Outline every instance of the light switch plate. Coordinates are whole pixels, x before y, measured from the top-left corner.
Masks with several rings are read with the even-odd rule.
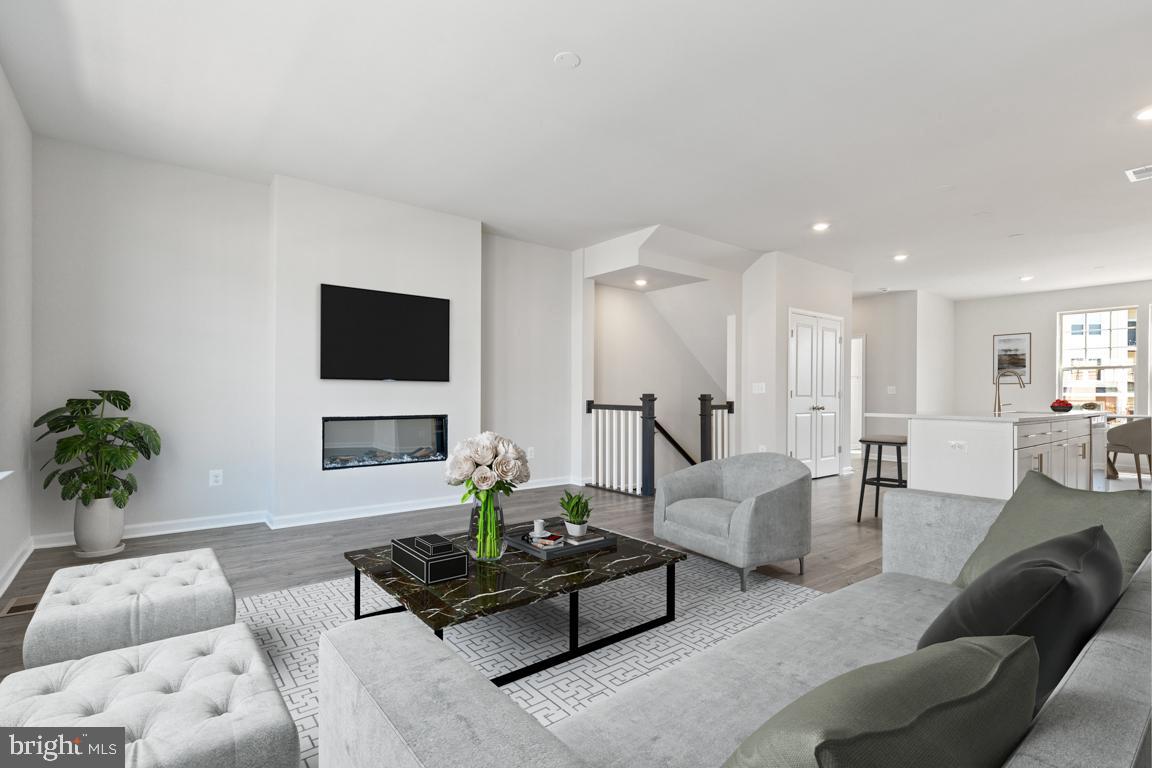
[[[766,382],[752,382],[752,394],[766,394]]]
[[[893,385],[889,385],[887,388],[887,394],[892,395],[896,395],[897,391],[896,387]]]

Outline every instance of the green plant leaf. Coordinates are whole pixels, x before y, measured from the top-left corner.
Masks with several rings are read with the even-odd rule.
[[[127,420],[123,417],[111,417],[83,416],[76,418],[76,427],[85,436],[94,440],[101,440],[118,432]]]
[[[133,473],[128,472],[121,480],[122,483],[127,490],[131,493],[137,492],[138,488],[137,480]]]
[[[90,486],[85,486],[81,489],[80,494],[81,503],[86,507],[90,505],[95,498],[95,490]]]
[[[142,443],[147,449],[148,453],[147,456],[161,453],[161,439],[157,431],[151,425],[141,422],[134,421],[128,423],[132,424],[134,430],[139,436]]]
[[[132,467],[140,455],[136,449],[127,445],[117,445],[105,443],[99,446],[97,453],[102,461],[107,461],[107,465],[116,470],[126,470]]]
[[[63,470],[59,468],[50,472],[46,477],[43,483],[43,488],[47,489],[62,471]]]
[[[119,508],[123,509],[127,505],[130,493],[123,489],[119,489],[111,491],[111,497],[115,505]]]
[[[64,407],[58,407],[47,412],[36,419],[33,423],[33,427],[38,427],[47,424],[50,419],[64,415],[70,415],[68,409]]]
[[[126,392],[119,390],[90,390],[96,394],[104,401],[112,405],[118,409],[125,411],[131,407],[131,401],[130,397]]]
[[[81,454],[88,447],[86,438],[82,435],[70,435],[60,439],[57,443],[54,455],[54,459],[58,464],[63,465],[71,461]]]
[[[66,401],[66,410],[72,415],[77,417],[82,416],[91,415],[101,403],[101,399],[87,398],[71,398]]]

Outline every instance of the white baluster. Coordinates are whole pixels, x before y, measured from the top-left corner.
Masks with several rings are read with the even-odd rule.
[[[644,461],[642,432],[644,432],[642,426],[644,422],[641,418],[641,412],[637,411],[632,416],[636,422],[636,428],[635,443],[632,443],[632,459],[636,464],[636,485],[632,488],[632,492],[637,493],[641,492],[641,485],[644,480]]]
[[[596,466],[595,473],[597,485],[603,486],[605,481],[604,474],[604,412],[601,408],[594,411],[595,417],[595,430],[596,434],[595,447],[595,458]]]

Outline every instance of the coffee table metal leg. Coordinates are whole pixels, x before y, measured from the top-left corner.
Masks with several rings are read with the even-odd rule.
[[[570,593],[569,629],[569,650],[490,679],[496,686],[502,686],[549,668],[624,640],[675,620],[675,561],[666,565],[666,606],[664,615],[580,646],[578,637],[579,605],[578,591]]]
[[[407,609],[402,605],[396,606],[369,613],[361,613],[361,571],[358,569],[354,569],[354,599],[353,612],[355,620],[381,615],[400,612]]]
[[[569,621],[569,652],[576,652],[579,647],[579,591],[570,592]]]

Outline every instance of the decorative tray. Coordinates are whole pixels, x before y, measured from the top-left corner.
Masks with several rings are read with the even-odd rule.
[[[604,538],[600,540],[578,544],[571,544],[566,542],[562,545],[547,549],[543,549],[535,546],[529,542],[526,533],[517,533],[505,535],[505,540],[509,547],[545,561],[551,561],[587,552],[613,548],[618,544],[615,536],[607,531],[602,531]]]

